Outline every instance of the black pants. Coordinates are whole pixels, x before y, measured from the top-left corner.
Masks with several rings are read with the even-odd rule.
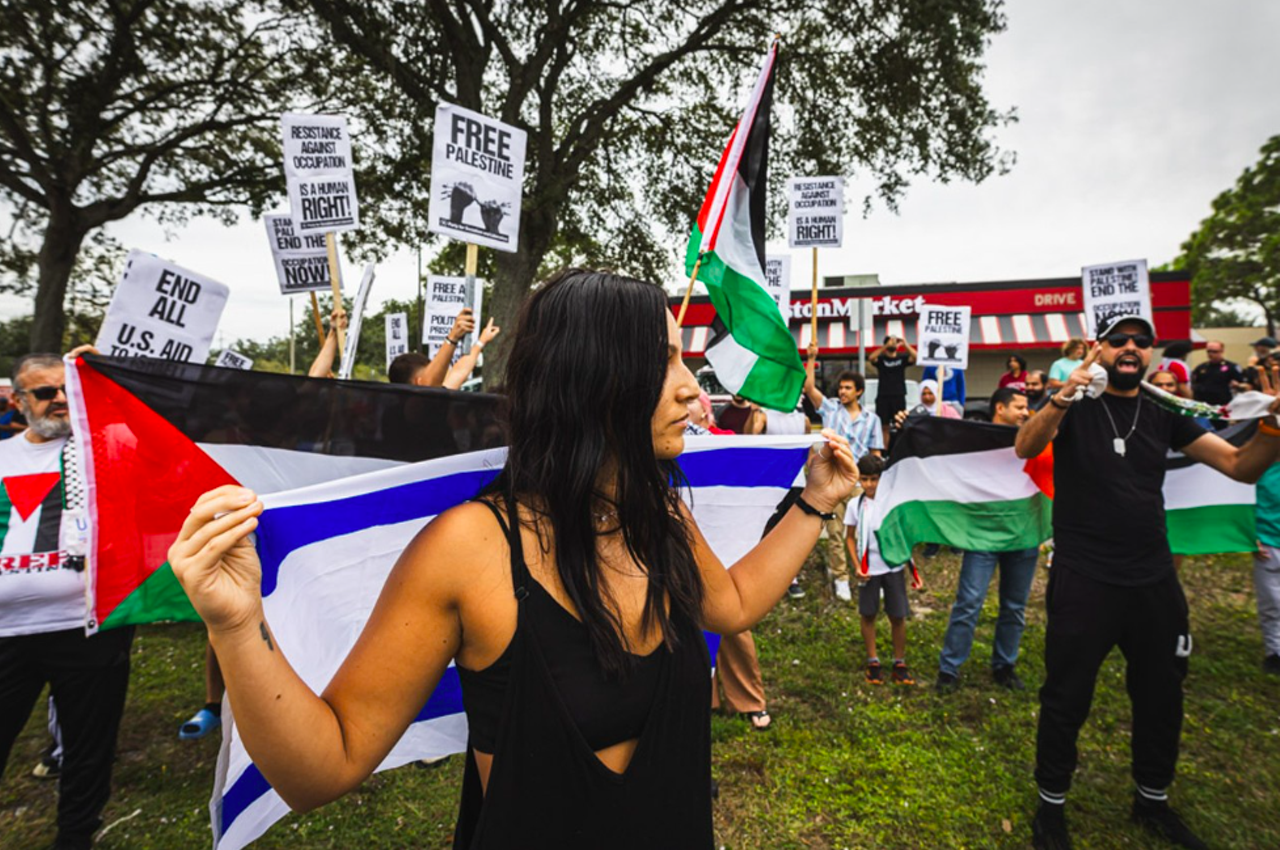
[[[100,815],[108,799],[118,730],[123,712],[128,683],[133,627],[107,630],[87,638],[80,629],[22,636],[0,638],[0,773],[4,770],[13,744],[28,719],[43,687],[49,683],[57,712],[63,747],[57,819],[59,842],[88,845],[88,840],[101,824]]]
[[[1135,782],[1150,789],[1166,789],[1174,778],[1183,713],[1183,686],[1191,644],[1186,600],[1176,574],[1153,585],[1131,587],[1106,584],[1070,570],[1066,565],[1053,565],[1047,590],[1046,679],[1040,691],[1041,708],[1037,737],[1036,781],[1043,790],[1055,794],[1066,794],[1078,761],[1077,736],[1089,713],[1099,668],[1112,648],[1118,646],[1126,658],[1126,685],[1132,708],[1132,769]]]

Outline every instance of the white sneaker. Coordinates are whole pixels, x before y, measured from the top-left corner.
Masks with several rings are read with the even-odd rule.
[[[835,580],[834,585],[835,595],[841,600],[847,602],[852,600],[850,585],[847,580]]]

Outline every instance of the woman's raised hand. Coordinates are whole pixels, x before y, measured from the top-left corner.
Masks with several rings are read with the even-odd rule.
[[[825,429],[821,432],[826,442],[814,446],[810,452],[806,484],[803,493],[804,500],[817,509],[827,513],[834,510],[837,504],[850,495],[860,479],[849,442],[831,429]]]
[[[169,563],[197,612],[211,631],[231,631],[261,619],[261,565],[250,537],[257,524],[263,506],[252,491],[238,486],[227,485],[204,493],[196,502],[168,554]]]

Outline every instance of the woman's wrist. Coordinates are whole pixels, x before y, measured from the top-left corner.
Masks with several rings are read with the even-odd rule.
[[[838,506],[839,500],[825,494],[815,492],[809,488],[806,487],[802,492],[800,497],[810,506],[821,513],[833,513]]]

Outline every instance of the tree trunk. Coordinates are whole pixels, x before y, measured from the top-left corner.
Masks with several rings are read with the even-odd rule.
[[[56,203],[51,212],[37,260],[38,278],[33,319],[29,342],[31,352],[62,353],[65,322],[64,304],[69,282],[78,253],[86,234],[85,229],[76,220],[71,203]]]
[[[527,209],[522,212],[520,249],[517,253],[497,252],[491,303],[484,305],[502,332],[495,341],[495,345],[486,349],[483,376],[483,386],[486,391],[494,391],[505,383],[506,363],[520,308],[536,280],[538,271],[554,237],[559,219],[553,211],[532,211]]]

